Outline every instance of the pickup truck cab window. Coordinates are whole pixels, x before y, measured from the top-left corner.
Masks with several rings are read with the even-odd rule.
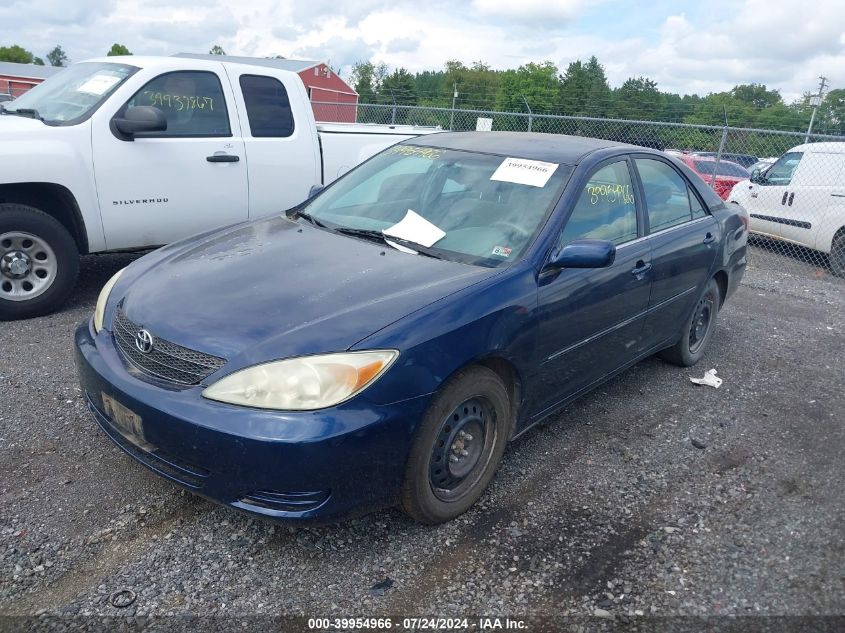
[[[224,137],[231,136],[229,117],[223,92],[218,76],[212,72],[200,71],[179,71],[161,74],[146,84],[127,102],[126,107],[141,106],[153,106],[162,111],[167,119],[167,130],[160,132],[151,132],[137,135],[144,138],[201,137]]]
[[[134,66],[116,63],[87,62],[74,65],[51,77],[16,99],[5,111],[6,114],[19,114],[41,119],[47,125],[74,125],[88,119],[93,113],[124,81],[139,69]]]
[[[284,85],[278,80],[272,77],[255,75],[241,75],[239,81],[245,103],[250,130],[252,137],[287,137],[294,133],[294,121],[288,95]]]
[[[562,232],[559,242],[559,247],[577,239],[588,239],[609,240],[618,245],[637,238],[637,212],[629,168],[626,160],[621,160],[599,168],[591,175],[582,192]]]
[[[640,158],[636,158],[635,162],[642,184],[649,222],[650,233],[655,233],[691,221],[693,217],[692,200],[698,202],[696,197],[690,193],[688,184],[675,168],[659,160]],[[704,209],[698,209],[698,217],[704,217],[700,214]]]

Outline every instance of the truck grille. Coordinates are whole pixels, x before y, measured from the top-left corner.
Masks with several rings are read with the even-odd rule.
[[[128,319],[121,308],[117,309],[112,328],[116,346],[125,360],[143,372],[159,379],[184,385],[195,385],[222,367],[226,361],[221,358],[193,350],[159,338],[154,339],[153,349],[147,353],[141,352],[136,346],[136,336],[142,327]]]

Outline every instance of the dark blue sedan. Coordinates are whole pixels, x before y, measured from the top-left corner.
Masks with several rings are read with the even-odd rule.
[[[686,166],[658,151],[588,138],[516,133],[443,133],[408,141],[382,152],[286,215],[253,220],[172,244],[138,260],[112,278],[102,292],[93,318],[76,331],[77,360],[84,396],[96,421],[116,444],[153,471],[197,493],[228,506],[279,519],[321,521],[395,504],[420,522],[437,523],[456,517],[477,501],[496,471],[508,441],[586,392],[653,353],[684,367],[697,363],[709,344],[719,309],[736,288],[746,264],[746,217],[739,207],[726,205]]]

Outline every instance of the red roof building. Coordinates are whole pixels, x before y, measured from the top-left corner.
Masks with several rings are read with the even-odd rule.
[[[62,69],[58,67],[8,62],[0,62],[0,94],[9,95],[14,99]]]

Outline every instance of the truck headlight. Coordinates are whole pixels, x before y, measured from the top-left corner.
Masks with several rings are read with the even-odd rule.
[[[336,405],[356,395],[382,375],[399,355],[397,350],[375,350],[373,351],[337,353],[281,360],[254,366],[238,371],[219,380],[204,390],[202,394],[205,398],[227,403],[258,408],[281,410],[316,410]]]
[[[107,281],[99,294],[94,313],[93,322],[95,333],[98,333],[103,327],[104,312],[110,294],[113,287],[116,283],[125,269],[121,269]]]

